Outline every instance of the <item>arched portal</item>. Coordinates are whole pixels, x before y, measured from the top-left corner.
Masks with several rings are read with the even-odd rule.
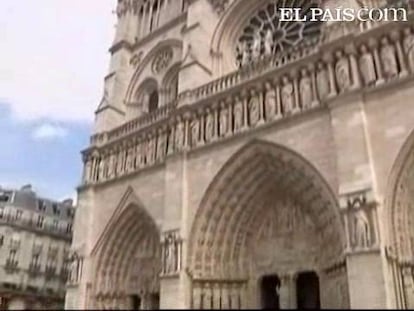
[[[131,203],[120,213],[106,231],[94,257],[97,258],[93,292],[93,308],[111,310],[159,309],[159,274],[161,270],[161,251],[159,230],[150,215],[140,205]]]
[[[283,147],[264,142],[255,141],[243,148],[227,162],[208,188],[197,212],[190,237],[190,271],[193,281],[193,308],[214,308],[261,307],[260,281],[267,276],[277,275],[281,279],[280,300],[280,307],[294,307],[296,299],[291,299],[295,276],[302,271],[316,271],[320,277],[321,287],[321,301],[322,307],[346,307],[348,303],[346,273],[346,269],[336,269],[341,265],[345,241],[342,223],[336,199],[330,188],[315,168],[299,155]]]
[[[410,309],[414,308],[414,207],[414,132],[412,132],[399,153],[392,169],[388,185],[388,193],[386,199],[386,212],[388,239],[387,255],[392,281],[392,289],[395,296],[395,304],[397,308],[406,308]]]

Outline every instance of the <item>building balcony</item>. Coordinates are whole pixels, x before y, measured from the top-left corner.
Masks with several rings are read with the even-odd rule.
[[[45,276],[46,280],[50,280],[54,278],[58,277],[57,272],[56,274],[57,270],[55,266],[46,266],[45,271]]]
[[[29,230],[37,233],[46,234],[53,236],[57,238],[66,240],[69,242],[72,238],[72,232],[66,232],[66,230],[62,228],[57,228],[51,225],[44,225],[41,227],[37,225],[37,222],[31,219],[24,219],[26,218],[17,219],[9,215],[0,218],[0,225],[3,224],[13,226],[25,230]]]
[[[35,278],[41,275],[41,267],[39,263],[30,263],[28,270],[29,277],[34,278]]]
[[[108,132],[102,133],[92,139],[90,147],[83,152],[84,163],[83,186],[94,185],[109,182],[151,167],[165,163],[166,158],[172,155],[207,147],[257,131],[286,121],[301,122],[303,116],[313,113],[329,111],[334,104],[345,101],[350,96],[359,96],[402,83],[414,79],[414,54],[411,49],[405,47],[414,41],[414,35],[408,23],[398,22],[380,22],[374,23],[349,22],[333,24],[325,27],[319,40],[311,40],[283,54],[264,56],[232,73],[200,87],[180,94],[173,109],[157,121],[146,123],[137,119]],[[414,11],[409,7],[409,20],[414,21]],[[370,69],[360,70],[362,66]]]

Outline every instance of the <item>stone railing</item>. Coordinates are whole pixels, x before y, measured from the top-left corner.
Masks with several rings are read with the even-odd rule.
[[[109,142],[113,141],[121,137],[126,136],[130,134],[140,130],[145,127],[166,119],[169,115],[176,107],[177,103],[175,101],[163,106],[152,112],[141,116],[137,118],[127,122],[119,127],[115,128],[116,129],[110,131],[97,134],[91,137],[90,145],[98,145]]]
[[[187,97],[188,104],[180,106],[172,111],[162,122],[156,122],[135,132],[129,131],[129,135],[113,135],[111,140],[100,146],[93,146],[84,152],[83,184],[97,184],[128,175],[163,162],[170,155],[199,148],[243,133],[251,130],[318,109],[346,94],[371,90],[408,77],[414,72],[414,35],[409,23],[395,23],[391,25],[386,24],[362,33],[349,34],[346,40],[340,38],[321,45],[318,49],[305,47],[302,51],[278,59],[273,58],[256,63],[230,75],[190,92],[193,96]]]

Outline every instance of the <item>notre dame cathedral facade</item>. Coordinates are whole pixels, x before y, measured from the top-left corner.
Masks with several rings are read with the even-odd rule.
[[[104,93],[96,113],[95,128],[89,145],[83,152],[84,169],[74,229],[73,259],[66,299],[66,309],[189,309],[294,308],[414,308],[414,10],[408,1],[394,2],[408,10],[407,22],[377,21],[334,22],[282,21],[279,14],[280,7],[299,7],[306,11],[313,7],[334,8],[338,6],[378,6],[381,10],[390,5],[390,1],[282,0],[118,0],[116,36],[112,46],[109,72],[104,81]]]

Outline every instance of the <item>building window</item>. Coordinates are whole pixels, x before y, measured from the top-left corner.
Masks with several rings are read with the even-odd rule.
[[[4,235],[0,235],[0,247],[3,246],[4,242]]]
[[[272,1],[250,18],[248,23],[243,29],[238,40],[236,50],[236,61],[239,66],[244,66],[265,56],[274,55],[280,55],[301,44],[307,41],[317,41],[320,34],[320,30],[321,22],[317,21],[281,21],[281,12],[280,8],[302,8],[303,16],[308,15],[311,9],[319,7],[319,1],[315,0],[310,0],[304,5],[302,0],[293,0],[288,3],[284,1]]]
[[[4,216],[4,208],[0,208],[0,218],[1,220]]]
[[[59,208],[58,210],[58,205],[57,203],[53,203],[52,206],[53,212],[55,215],[59,215],[60,213]]]
[[[53,228],[54,230],[58,230],[58,226],[59,222],[58,220],[53,220]]]
[[[31,264],[33,266],[39,266],[40,264],[40,254],[38,253],[34,253],[33,255],[32,253],[32,257]]]
[[[72,233],[72,223],[68,223],[67,225],[66,232],[67,233]]]
[[[158,109],[159,97],[158,93],[155,89],[149,96],[149,102],[148,111],[151,112],[152,112]]]
[[[38,200],[38,209],[41,211],[45,211],[46,209],[46,204],[44,200]]]
[[[43,228],[44,220],[44,216],[40,215],[38,215],[37,223],[37,227],[42,228]]]
[[[13,266],[17,266],[18,262],[17,264],[17,250],[15,249],[10,249],[8,258],[7,259],[8,264]]]

